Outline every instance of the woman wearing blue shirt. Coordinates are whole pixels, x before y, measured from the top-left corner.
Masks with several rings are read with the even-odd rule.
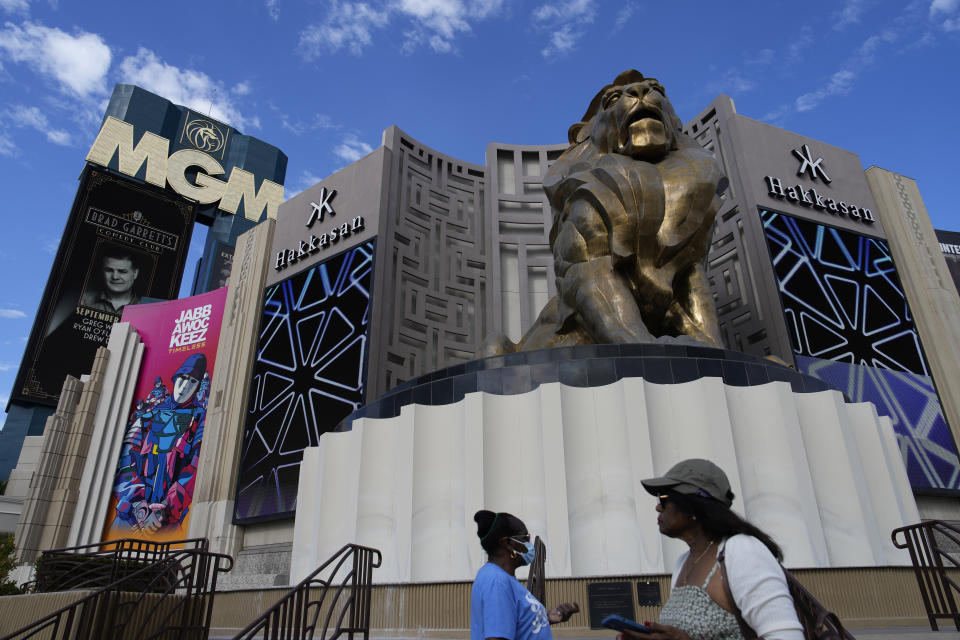
[[[514,576],[518,567],[530,564],[534,556],[534,548],[524,523],[511,514],[480,510],[474,516],[481,545],[488,555],[488,561],[478,572],[471,591],[471,640],[552,640],[550,625],[564,622],[580,609],[577,604],[564,603],[549,611]]]

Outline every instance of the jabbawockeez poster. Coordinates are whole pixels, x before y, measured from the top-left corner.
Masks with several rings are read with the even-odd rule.
[[[103,535],[103,541],[132,537],[162,542],[185,538],[204,427],[206,411],[227,291],[226,287],[180,300],[124,307],[121,321],[131,323],[144,342],[144,354],[130,415],[126,426]]]

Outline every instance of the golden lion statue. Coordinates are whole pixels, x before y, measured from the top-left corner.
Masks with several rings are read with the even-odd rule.
[[[703,268],[713,223],[727,181],[714,157],[681,131],[682,125],[659,82],[632,70],[624,72],[594,97],[582,120],[569,128],[569,147],[545,174],[543,184],[554,214],[550,237],[558,295],[548,302],[526,335],[516,345],[502,335],[489,336],[478,353],[480,357],[509,352],[581,344],[650,342],[661,336],[689,336],[698,341],[722,347],[716,311]]]

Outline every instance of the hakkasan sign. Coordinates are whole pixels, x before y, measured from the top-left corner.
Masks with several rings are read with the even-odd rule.
[[[159,542],[184,539],[186,535],[200,450],[202,443],[207,405],[226,297],[226,287],[203,294],[169,302],[126,306],[121,319],[133,325],[144,342],[144,356],[114,478],[112,493],[104,526],[103,541],[133,537]]]

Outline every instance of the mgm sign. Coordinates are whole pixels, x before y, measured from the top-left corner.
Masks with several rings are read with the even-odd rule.
[[[195,273],[194,292],[208,291],[224,286],[237,237],[262,219],[275,218],[284,195],[283,185],[287,159],[279,149],[208,117],[131,85],[116,85],[100,131],[89,150],[81,180],[10,398],[14,403],[56,405],[65,376],[87,374],[97,348],[106,344],[112,324],[120,319],[124,306],[153,300],[178,298],[194,223],[210,225],[202,257]]]

